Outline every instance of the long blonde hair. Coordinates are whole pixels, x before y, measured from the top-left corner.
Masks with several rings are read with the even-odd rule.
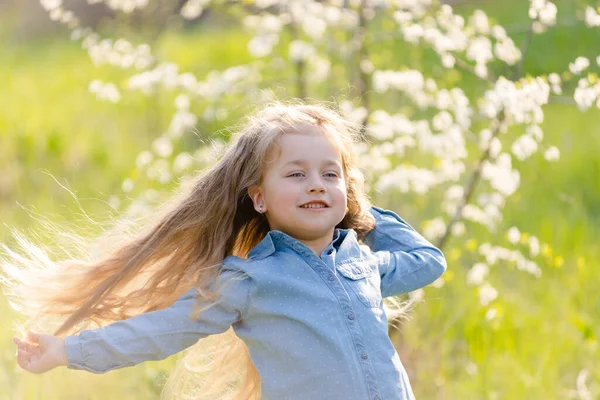
[[[337,228],[354,228],[360,240],[374,225],[374,220],[368,211],[369,203],[363,189],[363,176],[355,162],[352,145],[358,138],[358,129],[327,106],[300,103],[286,104],[279,102],[267,106],[250,116],[231,142],[222,158],[211,168],[195,177],[190,185],[157,213],[155,219],[129,236],[107,254],[96,260],[72,259],[57,262],[50,260],[46,253],[24,238],[19,237],[20,251],[5,249],[3,261],[5,292],[12,305],[34,320],[41,317],[58,317],[61,322],[54,334],[58,336],[72,334],[93,326],[101,326],[145,312],[166,308],[185,292],[195,286],[205,298],[216,299],[217,293],[207,294],[206,289],[217,281],[224,258],[230,255],[245,258],[250,250],[263,239],[269,230],[266,220],[254,209],[247,190],[251,185],[260,184],[267,152],[282,134],[297,131],[309,126],[317,127],[337,144],[341,152],[348,199],[348,212]],[[247,347],[230,329],[225,333],[209,336],[190,348],[182,361],[178,363],[163,391],[163,398],[171,398],[259,400],[261,391],[260,377],[249,356]]]

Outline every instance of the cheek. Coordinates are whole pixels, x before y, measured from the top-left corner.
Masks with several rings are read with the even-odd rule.
[[[298,189],[297,185],[293,185],[290,181],[282,180],[272,186],[272,190],[270,190],[268,198],[277,204],[281,205],[284,203],[294,203],[297,201],[298,193]]]
[[[340,182],[337,186],[336,184],[336,189],[340,196],[346,197],[347,195],[347,188],[345,182]]]

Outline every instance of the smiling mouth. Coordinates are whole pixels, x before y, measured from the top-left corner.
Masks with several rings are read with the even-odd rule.
[[[329,207],[322,205],[309,205],[307,206],[300,206],[300,208],[307,209],[324,209]]]
[[[311,202],[300,206],[300,208],[307,209],[321,209],[328,208],[328,206],[326,203],[319,201],[315,202]]]

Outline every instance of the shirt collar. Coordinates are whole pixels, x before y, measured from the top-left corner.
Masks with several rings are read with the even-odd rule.
[[[255,260],[265,258],[276,252],[286,248],[290,248],[306,256],[317,256],[308,247],[298,240],[283,232],[278,230],[271,230],[265,236],[248,254],[248,258]],[[334,231],[333,239],[325,251],[332,248],[336,250],[338,254],[336,258],[342,257],[343,258],[358,257],[360,254],[356,232],[352,229],[342,229],[336,228]]]

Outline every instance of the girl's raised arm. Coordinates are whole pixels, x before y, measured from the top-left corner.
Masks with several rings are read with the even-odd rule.
[[[375,252],[380,256],[379,270],[381,278],[381,290],[383,298],[409,292],[422,287],[432,282],[442,275],[446,269],[446,261],[443,253],[415,230],[394,212],[376,207],[371,207],[370,211],[375,218],[376,222],[375,228],[366,235],[363,241]]]
[[[150,312],[97,329],[84,331],[79,334],[65,337],[68,362],[67,368],[82,369],[96,373],[103,373],[110,370],[134,365],[147,360],[161,360],[173,354],[181,351],[195,344],[198,340],[211,334],[223,333],[233,324],[241,318],[249,296],[249,280],[240,280],[226,287],[218,303],[202,312],[194,320],[190,315],[197,300],[197,290],[192,289],[179,298],[170,308]]]
[[[211,307],[201,312],[194,320],[191,315],[197,300],[197,289],[191,289],[174,302],[170,307],[160,310],[149,312],[96,329],[82,331],[78,334],[65,337],[64,341],[66,353],[67,368],[86,370],[95,373],[103,373],[111,370],[134,365],[149,360],[161,360],[173,354],[181,351],[195,344],[198,340],[211,334],[222,333],[242,317],[249,295],[249,280],[237,280],[225,286],[217,303]]]

